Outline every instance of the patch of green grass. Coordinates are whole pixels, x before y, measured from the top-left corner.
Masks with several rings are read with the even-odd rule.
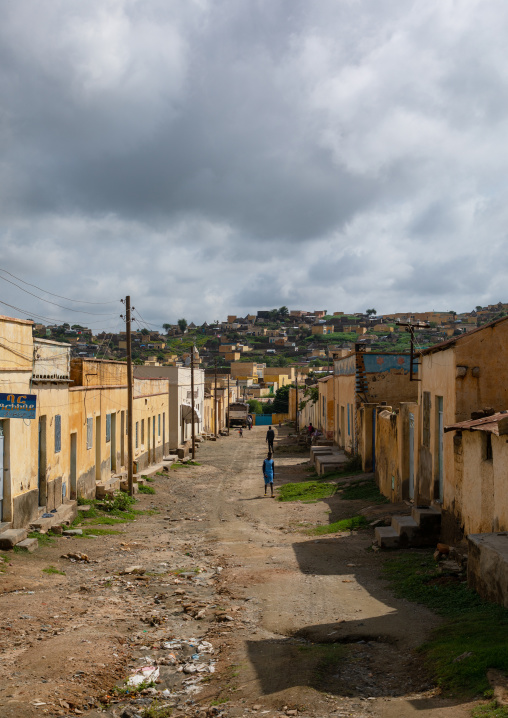
[[[33,531],[28,534],[28,538],[34,538],[38,540],[40,546],[48,546],[53,544],[55,539],[56,535],[49,532],[45,534]]]
[[[171,715],[173,710],[170,706],[166,706],[160,703],[156,699],[150,706],[145,708],[142,714],[143,718],[169,718]]]
[[[94,535],[98,536],[103,535],[116,535],[126,533],[121,531],[110,529],[85,528],[83,529],[83,535]]]
[[[303,501],[307,503],[315,502],[328,497],[334,494],[336,490],[335,484],[317,481],[305,481],[307,482],[289,483],[278,488],[278,501]]]
[[[130,520],[134,519],[136,515],[132,515],[132,519],[125,516],[119,518],[105,515],[95,518],[86,521],[86,525],[82,523],[82,525],[92,526],[90,525],[112,525],[123,524]]]
[[[459,578],[440,574],[430,552],[408,552],[385,561],[383,573],[390,583],[396,595],[424,605],[448,620],[432,633],[430,639],[421,647],[427,666],[434,676],[437,683],[446,694],[467,698],[483,694],[490,688],[486,673],[491,668],[508,673],[508,611],[501,606],[484,601]]]
[[[374,479],[369,479],[363,482],[358,482],[344,488],[341,494],[341,499],[346,500],[362,500],[367,502],[380,504],[385,503],[389,503],[389,499],[381,494],[376,484]]]
[[[171,469],[185,468],[191,466],[199,466],[203,465],[199,462],[194,461],[190,460],[190,461],[182,463],[183,462],[176,462],[171,465]]]
[[[52,574],[65,575],[65,572],[60,570],[55,567],[51,565],[41,570],[44,572],[51,575]]]
[[[138,488],[139,493],[146,494],[155,494],[156,492],[154,488],[149,486],[145,486],[143,485],[138,487]]]
[[[508,707],[504,706],[500,706],[497,702],[498,701],[494,701],[477,707],[472,711],[472,718],[508,718]]]
[[[345,531],[351,531],[365,528],[369,525],[367,519],[362,515],[357,515],[352,517],[340,520],[329,524],[316,526],[306,531],[310,535],[321,535]]]

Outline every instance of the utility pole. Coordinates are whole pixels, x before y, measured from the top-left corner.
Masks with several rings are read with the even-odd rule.
[[[406,331],[410,333],[410,381],[421,381],[421,378],[414,378],[414,358],[415,360],[414,345],[415,340],[414,333],[416,328],[427,328],[431,325],[429,323],[421,321],[415,323],[398,321],[397,325],[406,327]],[[416,365],[417,366],[421,365],[418,362]]]
[[[194,385],[194,349],[195,349],[194,345],[191,349],[191,407],[192,435],[192,459],[195,460],[195,425],[194,418],[195,408]]]
[[[215,359],[215,365],[214,386],[214,434],[217,438],[217,356]]]
[[[230,376],[228,373],[227,380],[227,393],[228,397],[227,414],[227,423],[228,435],[229,437],[230,429]]]
[[[299,432],[299,427],[298,406],[299,405],[298,398],[298,371],[296,368],[295,373],[296,371],[296,377],[295,381],[296,387],[296,395],[295,402],[296,406],[295,421],[295,428],[297,435]]]
[[[132,497],[134,493],[133,486],[133,387],[132,364],[131,324],[131,309],[130,296],[126,296],[126,333],[127,355],[128,400],[127,415],[127,442],[128,472],[128,494]]]

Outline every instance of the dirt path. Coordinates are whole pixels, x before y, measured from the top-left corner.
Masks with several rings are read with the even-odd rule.
[[[373,538],[368,531],[314,538],[303,532],[301,523],[324,523],[359,512],[363,504],[334,498],[317,504],[283,503],[263,497],[261,465],[265,449],[263,428],[255,428],[241,439],[236,434],[201,446],[198,459],[203,465],[171,471],[169,477],[154,477],[155,496],[141,495],[135,508],[147,511],[131,522],[101,528],[122,532],[91,538],[57,538],[32,555],[10,554],[0,568],[0,661],[0,716],[16,717],[85,715],[136,716],[154,703],[171,706],[174,716],[216,714],[234,717],[257,713],[273,718],[297,710],[299,715],[374,716],[381,718],[470,718],[470,706],[452,705],[436,697],[413,651],[437,622],[436,616],[413,604],[394,599],[379,576],[382,557],[367,550]],[[111,687],[145,664],[159,666],[159,683],[134,698],[111,692]],[[276,454],[276,484],[307,476],[306,455]],[[90,562],[73,562],[60,556],[75,551],[87,554]],[[121,573],[137,565],[144,575]],[[208,653],[203,640],[213,645],[213,653]],[[51,566],[62,573],[43,572]]]

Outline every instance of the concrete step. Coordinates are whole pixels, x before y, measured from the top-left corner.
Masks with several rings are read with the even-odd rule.
[[[0,522],[0,534],[12,528],[12,523],[10,522]]]
[[[128,493],[129,489],[127,480],[123,480],[120,485],[120,489],[125,492]],[[133,481],[133,492],[134,494],[138,493],[139,489],[139,487],[138,482]]]
[[[22,541],[26,539],[28,533],[26,529],[9,529],[0,534],[0,549],[6,550],[11,549]]]
[[[380,548],[399,548],[400,537],[397,531],[391,526],[389,527],[375,527],[375,539],[377,543]]]
[[[419,526],[415,520],[410,516],[393,516],[391,523],[391,527],[396,531],[399,536],[399,546],[404,547],[410,545],[414,545],[414,543],[418,538],[419,530]]]
[[[431,533],[435,533],[439,534],[441,523],[441,512],[431,507],[423,508],[413,507],[411,513],[412,517],[423,531]]]
[[[109,480],[102,482],[96,484],[96,498],[102,499],[107,495],[112,495],[114,492],[119,490],[121,481],[120,478],[112,477]]]
[[[35,551],[38,547],[38,540],[35,538],[27,538],[20,542],[16,545],[16,549],[31,553]]]

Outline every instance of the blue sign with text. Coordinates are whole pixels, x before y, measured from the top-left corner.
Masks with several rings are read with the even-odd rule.
[[[0,418],[17,418],[36,419],[36,395],[12,394],[0,393]]]

